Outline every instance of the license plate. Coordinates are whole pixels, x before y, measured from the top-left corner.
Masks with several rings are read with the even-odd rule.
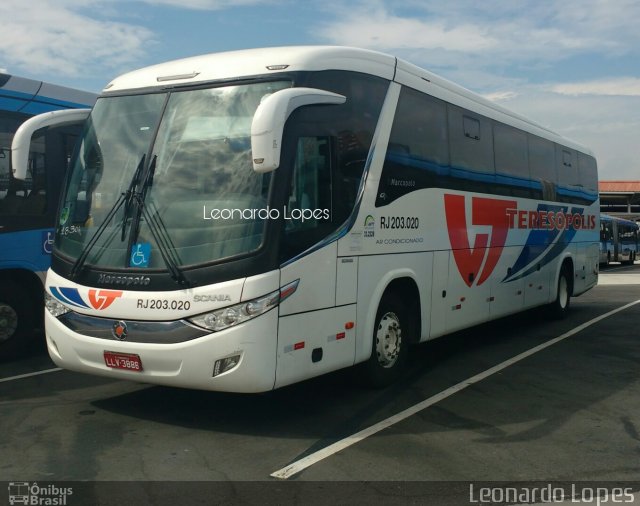
[[[134,354],[129,354],[105,351],[104,356],[105,364],[110,368],[127,370],[131,371],[140,372],[143,370],[141,360],[139,356]]]

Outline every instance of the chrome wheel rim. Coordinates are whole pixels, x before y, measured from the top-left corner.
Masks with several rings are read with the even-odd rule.
[[[376,341],[375,346],[375,350],[378,362],[383,368],[390,368],[394,366],[398,360],[402,342],[402,332],[399,318],[394,312],[386,312],[380,319],[375,337]]]

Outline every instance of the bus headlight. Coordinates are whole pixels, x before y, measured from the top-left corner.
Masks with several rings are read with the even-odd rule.
[[[295,281],[286,285],[280,289],[261,297],[187,319],[192,323],[198,326],[214,332],[220,331],[239,324],[265,313],[278,305],[289,296],[294,293],[298,286],[299,280]]]
[[[52,296],[48,293],[46,291],[44,295],[45,301],[45,307],[54,317],[58,317],[67,313],[71,311],[68,307],[64,305],[59,302]]]

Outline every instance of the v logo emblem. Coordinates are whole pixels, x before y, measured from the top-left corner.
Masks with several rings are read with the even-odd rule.
[[[459,272],[466,284],[471,287],[475,280],[478,287],[489,278],[498,262],[505,244],[509,227],[507,209],[514,209],[518,206],[516,201],[472,197],[472,215],[471,224],[477,226],[491,226],[491,234],[484,233],[476,235],[473,248],[469,243],[467,219],[464,196],[445,194],[444,199],[448,233],[455,261]]]
[[[122,291],[106,290],[101,290],[97,291],[92,289],[93,290],[89,290],[88,295],[90,303],[94,309],[102,310],[107,308],[118,298],[122,295]]]

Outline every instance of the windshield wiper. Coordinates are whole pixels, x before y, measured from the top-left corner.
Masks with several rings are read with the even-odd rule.
[[[138,189],[146,155],[143,155],[126,191],[122,193],[109,211],[104,221],[100,224],[87,244],[83,249],[72,267],[70,273],[70,279],[75,279],[85,262],[89,254],[108,226],[110,222],[121,207],[125,206],[121,227],[121,240],[124,240],[126,233],[126,226],[130,216],[134,200],[137,205],[137,215],[134,221],[136,230],[130,236],[130,243],[137,237],[139,230],[140,216],[143,214],[149,225],[150,230],[157,244],[163,259],[172,278],[180,285],[193,286],[186,278],[179,267],[180,259],[176,256],[175,248],[159,215],[158,210],[154,207],[155,219],[149,212],[145,206],[146,194],[149,187],[151,187],[155,171],[157,156],[154,157],[149,168],[144,182],[139,191]],[[132,250],[130,244],[128,251]]]
[[[86,259],[98,240],[104,232],[108,225],[122,205],[126,202],[129,207],[131,200],[135,194],[135,189],[139,182],[140,176],[146,155],[143,155],[138,165],[127,190],[120,195],[109,211],[104,221],[98,227],[89,241],[83,249],[73,265],[69,274],[70,279],[74,279],[86,261]],[[128,212],[128,208],[126,208],[123,220],[123,236]]]
[[[146,156],[146,154],[142,156],[142,157],[138,165],[133,178],[130,183],[129,187],[124,196],[125,200],[125,206],[124,213],[121,226],[121,241],[124,241],[126,233],[126,226],[129,216],[137,187],[139,183],[140,177]]]
[[[153,158],[144,182],[140,191],[135,193],[133,197],[136,201],[138,205],[138,214],[136,218],[136,226],[135,233],[130,237],[134,238],[138,236],[140,221],[140,216],[143,215],[146,220],[150,230],[171,277],[180,285],[191,287],[192,283],[185,277],[183,272],[179,267],[180,260],[176,253],[175,247],[169,235],[156,207],[152,202],[154,214],[153,217],[146,206],[146,198],[147,190],[152,186],[156,165],[157,155]]]

